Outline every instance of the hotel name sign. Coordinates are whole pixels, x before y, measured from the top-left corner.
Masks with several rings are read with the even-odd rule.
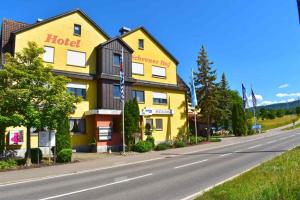
[[[135,61],[140,62],[144,62],[159,66],[169,67],[171,64],[171,62],[166,61],[162,60],[158,60],[146,57],[145,57],[138,55],[132,55],[132,60]]]
[[[174,110],[170,109],[156,109],[148,108],[144,108],[143,110],[142,108],[141,115],[145,116],[154,115],[173,115],[175,113]]]
[[[78,48],[80,47],[81,40],[77,39],[78,40],[72,40],[68,38],[63,38],[56,36],[58,35],[51,34],[47,34],[47,36],[44,42],[55,44],[61,45],[64,46],[68,46]]]

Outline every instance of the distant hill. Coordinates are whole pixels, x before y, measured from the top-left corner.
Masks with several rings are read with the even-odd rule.
[[[300,100],[296,100],[296,101],[285,103],[280,103],[268,105],[262,106],[258,106],[257,109],[261,109],[264,108],[270,110],[286,109],[294,109],[298,106],[300,106]]]

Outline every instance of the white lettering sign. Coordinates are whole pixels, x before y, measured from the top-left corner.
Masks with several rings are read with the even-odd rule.
[[[174,110],[170,109],[158,109],[146,108],[142,110],[141,115],[147,115],[145,116],[150,115],[173,115],[175,113]]]

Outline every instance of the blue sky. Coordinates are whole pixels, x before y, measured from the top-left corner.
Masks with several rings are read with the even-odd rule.
[[[249,95],[251,84],[257,95],[260,104],[289,101],[300,98],[300,27],[297,14],[296,0],[183,0],[150,1],[146,0],[111,1],[107,0],[95,1],[70,0],[58,1],[48,1],[41,4],[42,1],[19,0],[17,1],[6,1],[0,5],[0,18],[5,18],[32,23],[38,18],[47,18],[75,8],[80,8],[111,36],[117,35],[120,27],[125,26],[132,28],[143,25],[179,60],[178,73],[188,82],[192,66],[196,69],[196,58],[202,44],[206,47],[209,57],[213,62],[220,78],[222,71],[227,75],[231,88],[240,91],[242,82],[246,85]]]

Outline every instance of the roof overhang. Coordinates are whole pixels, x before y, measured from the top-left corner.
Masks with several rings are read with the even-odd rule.
[[[87,111],[86,110],[85,115],[121,115],[121,110],[107,109],[94,109],[92,110]]]

